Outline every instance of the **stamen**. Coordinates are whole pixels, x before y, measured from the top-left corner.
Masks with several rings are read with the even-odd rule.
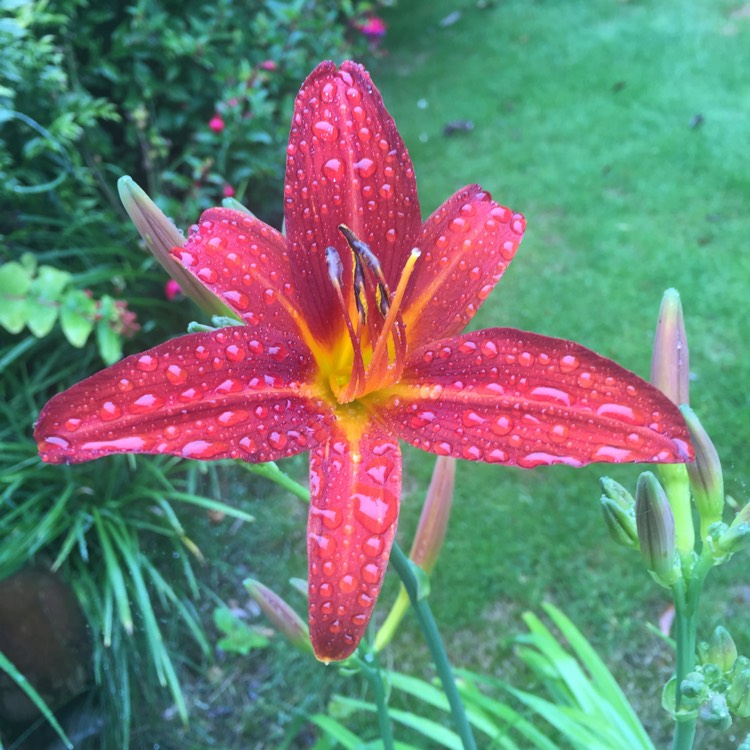
[[[335,248],[329,246],[326,250],[326,258],[329,276],[336,291],[345,321],[353,350],[353,362],[352,375],[342,398],[343,401],[349,401],[357,391],[360,385],[365,383],[365,370],[361,348],[361,341],[359,332],[355,332],[342,289],[343,281],[343,264],[339,255]]]
[[[395,293],[390,302],[390,306],[365,377],[369,379],[375,376],[382,377],[381,372],[383,367],[387,368],[387,347],[389,336],[393,336],[395,355],[395,364],[397,368],[401,367],[404,359],[406,342],[401,324],[400,306],[404,296],[410,278],[421,252],[418,248],[413,248],[406,262],[400,277]],[[386,358],[383,362],[384,353]]]

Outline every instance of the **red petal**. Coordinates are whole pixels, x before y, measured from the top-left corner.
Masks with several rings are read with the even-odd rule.
[[[497,204],[477,184],[460,190],[441,206],[425,223],[417,245],[422,251],[403,303],[403,315],[407,328],[407,339],[411,350],[426,342],[460,333],[490,293],[514,256],[526,227],[523,216]]]
[[[397,525],[401,484],[401,458],[398,443],[375,425],[369,424],[350,441],[343,429],[337,429],[326,444],[312,450],[310,462],[311,505],[308,525],[309,585],[309,622],[312,644],[317,657],[324,661],[344,659],[354,651],[361,640],[379,594]]]
[[[296,289],[293,282],[286,239],[276,230],[248,214],[224,208],[212,208],[202,214],[200,221],[192,230],[185,245],[173,249],[173,255],[203,284],[239,315],[248,326],[277,332],[289,339],[303,337],[310,343],[310,336],[300,316],[296,295],[307,288]]]
[[[392,388],[383,412],[387,425],[404,440],[427,451],[474,460],[504,463],[529,468],[543,464],[562,463],[577,466],[592,462],[678,462],[690,459],[691,452],[687,428],[677,407],[657,389],[615,363],[575,343],[511,329],[490,329],[443,340],[413,353],[398,386]]]
[[[420,232],[421,218],[412,163],[395,126],[368,74],[361,66],[348,61],[338,72],[334,63],[326,62],[318,66],[304,83],[296,100],[287,156],[285,188],[285,218],[295,277],[307,279],[314,295],[302,300],[306,316],[316,337],[329,342],[342,330],[330,321],[342,321],[328,273],[324,254],[328,246],[336,246],[345,262],[345,284],[351,279],[351,253],[338,228],[342,222],[369,245],[379,259],[389,282],[395,289],[397,277]]]
[[[301,344],[286,344],[277,338],[260,338],[242,326],[180,337],[141,354],[134,355],[56,395],[42,410],[34,433],[43,459],[51,463],[88,461],[112,453],[164,453],[198,459],[240,458],[250,462],[268,461],[302,452],[319,443],[319,433],[324,430],[327,410],[322,402],[315,399],[309,385],[316,371],[311,353]]]

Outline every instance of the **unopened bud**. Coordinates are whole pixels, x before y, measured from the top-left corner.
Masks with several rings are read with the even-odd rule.
[[[717,553],[721,556],[729,556],[747,547],[750,543],[750,523],[733,524],[717,539],[715,548]]]
[[[660,309],[654,342],[650,382],[660,390],[677,405],[689,403],[689,361],[687,340],[681,303],[679,293],[674,289],[668,289],[664,294]]]
[[[727,693],[727,701],[733,713],[737,716],[743,718],[750,716],[750,669],[744,669],[737,673],[732,682]]]
[[[619,483],[608,477],[600,477],[600,484],[602,491],[601,506],[606,527],[610,536],[616,543],[629,548],[638,549],[638,541],[635,518],[635,501],[631,494]]]
[[[249,594],[257,603],[277,630],[287,637],[292,644],[303,650],[309,651],[311,647],[307,627],[300,617],[284,600],[268,588],[256,580],[249,578],[242,583]]]
[[[721,520],[724,503],[724,492],[722,468],[717,451],[695,413],[689,406],[683,405],[681,409],[689,430],[695,454],[695,461],[686,465],[692,492],[701,520],[701,530],[703,539],[707,529],[711,524]]]
[[[654,474],[650,472],[644,472],[638,479],[636,494],[636,523],[641,552],[647,568],[658,583],[667,587],[674,583],[679,576],[679,564],[675,554],[675,531],[673,514],[665,493]]]
[[[700,706],[699,713],[700,720],[707,725],[719,730],[726,730],[732,723],[732,719],[727,704],[726,698],[721,693],[713,692],[709,694],[707,700]]]
[[[190,298],[209,315],[222,315],[236,318],[232,311],[170,255],[173,247],[182,247],[185,243],[185,238],[172,222],[130,177],[124,176],[118,180],[118,189],[121,201],[139,233],[155,258],[165,270],[179,285],[183,293]]]
[[[708,697],[708,691],[703,674],[698,671],[692,671],[686,675],[680,684],[681,701],[680,706],[680,710],[693,710],[698,708]]]
[[[445,536],[451,511],[455,482],[455,471],[456,459],[442,456],[437,458],[417,529],[409,556],[411,560],[428,573],[432,571],[438,558]]]
[[[717,626],[710,637],[705,655],[706,661],[717,665],[723,673],[729,672],[734,666],[738,654],[736,646],[729,632],[722,626]]]

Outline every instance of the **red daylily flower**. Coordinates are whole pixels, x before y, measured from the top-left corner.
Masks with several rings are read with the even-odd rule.
[[[310,634],[316,655],[324,661],[346,658],[358,645],[378,596],[396,529],[402,474],[399,439],[435,454],[526,467],[558,463],[578,466],[594,461],[680,462],[689,457],[688,433],[676,407],[656,389],[620,366],[575,343],[511,329],[496,328],[460,334],[513,259],[525,227],[523,216],[495,203],[478,185],[462,188],[422,224],[412,161],[367,72],[358,64],[324,62],[307,78],[296,100],[287,155],[285,190],[286,237],[250,215],[223,208],[207,210],[174,255],[189,272],[242,318],[244,326],[182,336],[139,355],[134,355],[57,395],[42,410],[35,434],[46,462],[80,462],[119,452],[166,453],[196,459],[234,458],[258,463],[309,451],[311,503],[308,528]]]

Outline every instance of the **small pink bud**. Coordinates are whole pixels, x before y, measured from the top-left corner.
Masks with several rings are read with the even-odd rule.
[[[178,282],[173,279],[169,279],[166,283],[164,289],[164,293],[167,300],[171,302],[174,301],[177,296],[183,294],[182,290]]]
[[[208,124],[210,129],[215,132],[219,133],[223,131],[225,127],[225,123],[221,116],[216,114],[211,119]]]
[[[228,184],[224,186],[222,193],[224,198],[231,198],[235,195],[235,191],[233,187]]]
[[[273,59],[267,59],[260,63],[259,67],[264,70],[272,72],[278,69],[278,65]]]
[[[231,107],[233,107],[237,106],[239,101],[236,97],[232,97],[227,101],[227,105]]]
[[[387,24],[380,18],[375,16],[363,21],[359,27],[362,34],[370,40],[377,40],[381,39],[386,35],[387,29]]]

